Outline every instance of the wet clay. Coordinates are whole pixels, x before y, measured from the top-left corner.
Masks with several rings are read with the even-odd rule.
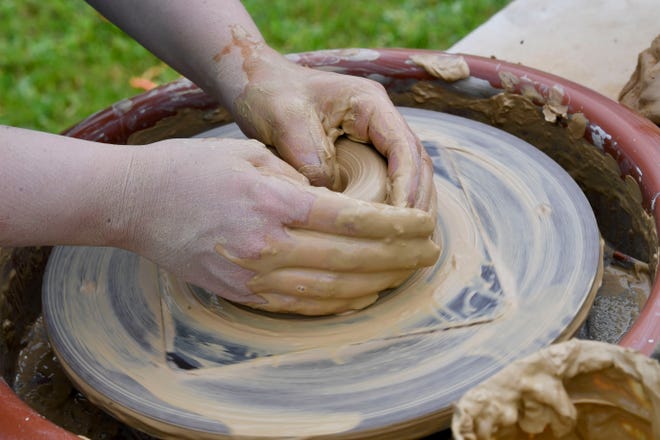
[[[637,66],[626,85],[622,89],[619,96],[619,101],[623,104],[637,111],[642,115],[652,121],[656,124],[660,125],[660,34],[651,42],[651,46],[639,54]]]
[[[469,66],[462,56],[443,54],[428,54],[417,54],[410,56],[410,60],[416,64],[424,68],[430,75],[448,82],[452,82],[464,79],[470,76]]]
[[[462,397],[458,403],[452,423],[452,431],[456,440],[517,439],[537,439],[541,440],[652,439],[660,438],[660,363],[634,351],[601,342],[573,340],[554,345],[513,363]]]
[[[323,318],[307,318],[256,312],[208,294],[173,277],[138,256],[113,248],[57,248],[49,264],[44,292],[45,317],[56,351],[68,373],[90,398],[126,422],[166,438],[290,437],[383,438],[397,432],[400,438],[432,432],[447,426],[452,403],[469,388],[518,357],[567,336],[566,329],[574,329],[576,310],[587,310],[599,283],[600,240],[595,221],[581,191],[558,166],[534,148],[496,129],[450,116],[410,109],[401,109],[433,160],[438,205],[444,208],[437,220],[437,239],[442,245],[442,254],[436,266],[418,271],[396,290],[382,294],[376,303],[361,311]],[[529,317],[539,310],[543,310],[531,327]]]
[[[335,145],[341,185],[344,195],[367,202],[376,202],[382,205],[373,206],[363,205],[354,212],[340,212],[335,222],[339,225],[349,225],[354,231],[369,230],[361,235],[367,239],[371,233],[378,237],[386,235],[383,251],[388,253],[387,261],[397,270],[393,270],[384,263],[377,272],[365,273],[361,262],[352,262],[350,256],[333,253],[333,249],[329,249],[323,255],[321,250],[326,248],[327,236],[302,229],[288,228],[287,233],[304,243],[305,247],[312,250],[312,254],[302,255],[304,251],[293,248],[280,253],[267,247],[259,259],[248,260],[236,258],[218,244],[215,249],[220,255],[259,274],[246,284],[262,302],[242,302],[250,307],[271,312],[286,312],[310,316],[327,315],[365,308],[377,300],[380,291],[398,286],[414,272],[410,267],[401,269],[400,258],[411,261],[410,254],[420,265],[431,266],[438,255],[427,253],[429,237],[435,226],[432,219],[424,226],[426,232],[419,234],[417,230],[411,230],[409,223],[397,221],[395,217],[386,215],[391,209],[384,204],[389,194],[389,183],[386,160],[370,145],[359,143],[340,136]],[[305,270],[307,262],[316,258],[339,260],[335,264],[343,264],[346,272],[356,272],[355,276],[351,278],[345,276],[341,283],[336,280],[330,292],[321,289],[316,281],[310,282]],[[235,138],[244,137],[236,125],[229,125],[214,131],[212,135]],[[279,295],[279,286],[296,284],[296,292]],[[360,248],[363,238],[346,238],[344,244]],[[375,209],[382,220],[377,224],[367,215]],[[352,291],[368,292],[359,296],[350,295]],[[401,237],[407,239],[408,245],[402,246]],[[419,227],[419,221],[412,226]],[[418,238],[410,239],[411,235]]]

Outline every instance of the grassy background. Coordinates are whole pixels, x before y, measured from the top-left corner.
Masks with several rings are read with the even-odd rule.
[[[130,84],[131,77],[143,77],[160,84],[175,79],[178,75],[101,17],[82,0],[1,0],[0,5],[0,123],[55,132],[60,131],[89,115],[121,99],[142,92]],[[509,0],[275,0],[244,0],[245,4],[268,42],[283,53],[342,47],[404,47],[446,49],[506,4]]]

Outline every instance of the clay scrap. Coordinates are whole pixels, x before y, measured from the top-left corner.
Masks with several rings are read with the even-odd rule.
[[[455,440],[508,439],[623,439],[660,439],[660,363],[637,352],[619,346],[593,341],[571,340],[544,349],[526,358],[516,361],[464,395],[457,404],[452,423],[452,430]]]
[[[626,85],[622,89],[619,96],[619,101],[623,104],[635,110],[656,124],[660,125],[660,34],[653,41],[650,47],[639,54],[637,66]]]
[[[448,82],[453,82],[470,77],[470,72],[468,64],[462,56],[443,54],[437,54],[416,54],[410,56],[410,60],[419,66],[424,68],[426,72],[434,77],[442,79]]]

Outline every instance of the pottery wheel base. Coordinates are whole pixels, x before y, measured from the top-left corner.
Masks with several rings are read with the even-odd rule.
[[[428,111],[401,109],[433,159],[439,211],[436,237],[444,249],[436,265],[417,272],[399,288],[382,294],[378,302],[364,310],[339,316],[308,318],[267,314],[240,307],[181,282],[138,255],[114,248],[65,247],[54,249],[47,268],[43,296],[44,313],[54,349],[69,375],[92,400],[131,425],[162,437],[207,439],[242,437],[259,438],[404,438],[422,435],[447,426],[452,405],[463,393],[511,362],[573,333],[580,323],[600,282],[601,246],[595,219],[581,190],[560,167],[527,143],[498,130],[466,119]]]

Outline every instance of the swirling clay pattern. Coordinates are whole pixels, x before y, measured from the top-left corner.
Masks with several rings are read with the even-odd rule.
[[[423,435],[448,426],[452,403],[468,390],[514,360],[571,334],[584,316],[600,283],[601,243],[593,213],[579,188],[559,166],[528,144],[497,129],[457,117],[423,110],[401,109],[433,160],[438,210],[436,237],[443,251],[435,266],[417,272],[396,290],[382,293],[378,301],[364,310],[337,316],[310,318],[269,314],[240,307],[185,284],[139,256],[115,248],[57,248],[49,260],[44,289],[44,311],[54,348],[71,377],[93,400],[124,421],[166,438],[366,438],[404,438]]]

